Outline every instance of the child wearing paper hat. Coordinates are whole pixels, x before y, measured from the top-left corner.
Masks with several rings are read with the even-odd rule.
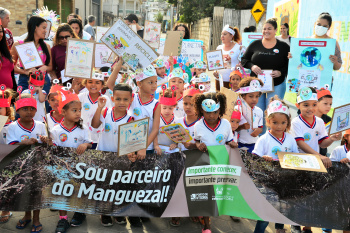
[[[193,80],[196,85],[198,88],[202,93],[210,91],[211,87],[211,81],[209,75],[206,73],[202,73],[194,79]]]
[[[233,70],[230,74],[230,84],[231,90],[236,91],[234,92],[238,92],[239,90],[239,84],[242,79],[242,75],[240,71],[238,70]]]
[[[343,163],[349,163],[350,161],[350,152],[349,154],[350,146],[350,129],[347,129],[344,134],[341,141],[341,145],[335,148],[332,152],[330,158],[331,161],[337,161]]]
[[[173,69],[168,78],[169,80],[169,85],[171,86],[175,86],[176,88],[176,93],[178,105],[177,106],[174,113],[175,114],[175,118],[181,118],[185,116],[185,114],[183,108],[183,93],[185,84],[184,81],[184,74],[181,68],[178,67]]]
[[[15,119],[14,114],[14,110],[12,106],[11,108],[11,99],[14,95],[14,91],[13,93],[12,89],[6,89],[6,87],[3,83],[0,87],[0,115],[5,116],[9,117],[8,118],[5,124],[0,133],[0,144],[6,144],[6,136],[8,132],[8,127],[12,122]],[[5,215],[7,214],[2,214]]]

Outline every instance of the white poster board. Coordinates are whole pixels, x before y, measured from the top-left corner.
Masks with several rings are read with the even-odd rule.
[[[109,28],[105,27],[101,27],[97,26],[96,29],[96,42],[100,43],[102,41],[100,41],[103,35],[107,32]]]
[[[258,77],[264,84],[261,89],[263,93],[267,93],[275,91],[274,90],[274,81],[272,76],[271,78],[271,74],[273,70],[262,70],[263,73],[258,75]]]
[[[350,128],[350,104],[348,104],[334,108],[332,119],[329,129],[329,135],[344,131]]]
[[[207,62],[208,66],[207,66],[209,71],[216,70],[224,69],[224,62],[223,57],[222,50],[214,50],[216,51],[211,51],[206,53],[207,58]]]
[[[102,44],[95,44],[95,63],[94,67],[97,68],[106,67],[111,67],[112,64],[109,62],[108,61],[108,60],[112,53],[112,49],[111,51],[106,45],[101,43]]]
[[[14,47],[16,48],[16,49],[21,62],[23,65],[24,69],[28,69],[40,66],[44,65],[43,64],[43,62],[34,43],[35,42],[28,42],[26,43],[20,44]]]
[[[145,42],[146,42],[153,48],[159,48],[161,32],[161,24],[159,23],[149,21],[145,21],[144,36],[143,38]]]

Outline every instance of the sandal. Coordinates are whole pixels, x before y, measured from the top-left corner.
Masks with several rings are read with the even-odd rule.
[[[190,220],[194,223],[199,223],[199,218],[197,217],[190,217]]]
[[[22,229],[26,228],[26,227],[31,221],[31,219],[24,220],[20,219],[17,224],[16,227],[18,229]]]
[[[11,214],[0,216],[0,220],[5,219],[3,218],[7,218],[8,219],[4,221],[0,221],[0,224],[3,224],[8,222],[10,218],[11,216],[12,218],[12,212],[9,213]]]
[[[174,227],[176,227],[180,226],[180,218],[177,218],[173,217],[170,222],[170,225]]]
[[[43,228],[42,229],[42,224],[36,225],[33,224],[32,227],[34,228],[34,232],[32,229],[31,233],[40,233],[41,232]],[[41,227],[41,229],[39,230],[36,229],[38,228]]]

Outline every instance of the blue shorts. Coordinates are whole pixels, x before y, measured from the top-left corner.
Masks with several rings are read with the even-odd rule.
[[[240,148],[244,147],[248,148],[248,152],[251,153],[252,153],[253,150],[255,146],[255,143],[251,144],[247,144],[238,142],[238,148]]]

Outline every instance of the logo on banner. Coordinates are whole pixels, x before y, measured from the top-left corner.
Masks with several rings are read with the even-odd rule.
[[[207,201],[208,199],[208,193],[195,193],[191,194],[191,201]]]

